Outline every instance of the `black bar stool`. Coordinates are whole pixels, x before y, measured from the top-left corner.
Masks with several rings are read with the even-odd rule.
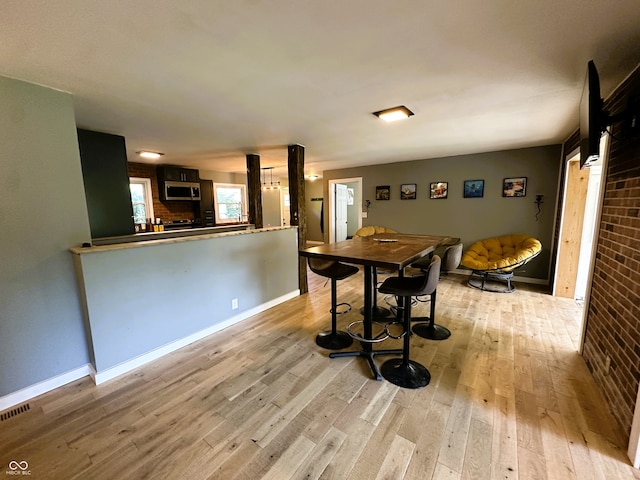
[[[427,269],[422,270],[426,273],[427,278],[427,282],[420,296],[430,295],[430,317],[417,317],[411,318],[412,322],[421,322],[414,325],[413,332],[423,338],[434,340],[443,340],[449,338],[451,334],[450,330],[443,326],[435,324],[435,315],[437,291],[437,287],[439,280],[441,268],[441,262],[439,257],[437,263],[433,260],[438,257],[434,255]]]
[[[326,331],[319,333],[316,337],[316,344],[323,348],[337,350],[350,346],[353,342],[352,337],[346,332],[337,330],[337,315],[348,313],[351,309],[351,305],[345,302],[341,303],[337,303],[337,280],[342,280],[360,271],[357,267],[330,260],[322,260],[308,257],[308,263],[311,270],[315,273],[331,280],[331,302],[332,326],[330,331]],[[338,312],[338,307],[348,306],[346,310]]]
[[[423,295],[432,277],[431,270],[437,270],[435,276],[436,280],[439,275],[440,257],[436,255],[432,260],[429,270],[426,274],[413,277],[391,277],[386,279],[379,288],[379,292],[398,296],[398,313],[402,312],[402,316],[404,329],[402,358],[396,358],[388,360],[383,364],[380,370],[383,377],[395,385],[407,388],[420,388],[429,384],[431,376],[427,368],[417,362],[410,359],[411,313],[411,297]]]

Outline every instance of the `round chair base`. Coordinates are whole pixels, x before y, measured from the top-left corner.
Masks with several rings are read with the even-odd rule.
[[[373,320],[382,319],[390,316],[392,312],[388,309],[383,307],[377,306],[375,306],[372,312],[373,316]],[[363,307],[360,311],[361,314],[364,315],[364,309]]]
[[[429,384],[431,376],[427,368],[417,362],[410,360],[408,364],[405,364],[402,358],[396,358],[385,361],[381,367],[380,372],[385,379],[390,382],[401,387],[415,389],[423,387]]]
[[[432,325],[429,323],[419,323],[414,325],[412,329],[413,333],[423,338],[434,340],[445,340],[451,336],[450,330],[445,327],[436,324]]]
[[[511,284],[511,280],[514,276],[513,272],[503,273],[494,273],[479,271],[473,271],[470,276],[467,282],[468,286],[485,291],[497,293],[512,293],[516,288]]]
[[[348,333],[341,331],[336,331],[334,334],[332,331],[320,332],[316,337],[316,344],[321,347],[326,349],[337,350],[342,349],[348,347],[353,343],[353,339],[351,337]]]

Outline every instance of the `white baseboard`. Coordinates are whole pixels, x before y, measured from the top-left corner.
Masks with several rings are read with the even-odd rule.
[[[0,411],[4,410],[24,402],[86,376],[90,375],[92,367],[89,363],[81,367],[22,389],[7,395],[0,397]]]
[[[224,321],[188,336],[182,339],[175,341],[115,366],[97,373],[92,365],[91,371],[91,375],[97,385],[101,384],[170,353],[248,318],[272,307],[296,297],[300,295],[300,291],[296,290],[241,313]]]
[[[178,340],[123,363],[97,373],[93,365],[88,364],[58,376],[46,380],[4,396],[0,398],[0,411],[4,410],[24,402],[86,376],[91,376],[97,385],[105,382],[174,351],[266,310],[300,295],[300,291],[296,290],[241,313],[224,321],[182,339]]]

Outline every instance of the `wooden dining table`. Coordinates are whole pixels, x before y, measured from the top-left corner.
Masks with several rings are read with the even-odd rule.
[[[376,380],[382,380],[382,376],[374,360],[375,355],[402,354],[403,349],[385,350],[374,350],[373,343],[365,341],[372,338],[373,302],[375,287],[373,283],[373,271],[376,267],[393,270],[397,270],[399,275],[403,275],[404,268],[421,258],[433,252],[435,248],[450,241],[450,237],[442,236],[413,234],[386,233],[367,237],[358,237],[353,239],[332,243],[324,244],[300,250],[299,255],[306,257],[338,261],[350,264],[363,265],[364,269],[364,341],[361,341],[361,349],[348,351],[332,352],[329,356],[333,358],[357,356],[366,358]]]

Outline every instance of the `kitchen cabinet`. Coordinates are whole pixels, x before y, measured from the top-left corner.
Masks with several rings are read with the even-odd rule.
[[[78,140],[89,219],[92,238],[99,238],[112,236],[129,235],[134,233],[133,211],[129,183],[125,139],[121,136],[87,130],[77,129]]]
[[[195,211],[196,223],[199,218],[199,226],[204,227],[210,227],[215,226],[214,208],[213,201],[213,180],[200,180],[200,188],[201,200],[195,203],[194,209]]]
[[[159,182],[168,181],[193,182],[199,182],[199,170],[179,167],[170,165],[162,165],[157,167],[158,178]]]

